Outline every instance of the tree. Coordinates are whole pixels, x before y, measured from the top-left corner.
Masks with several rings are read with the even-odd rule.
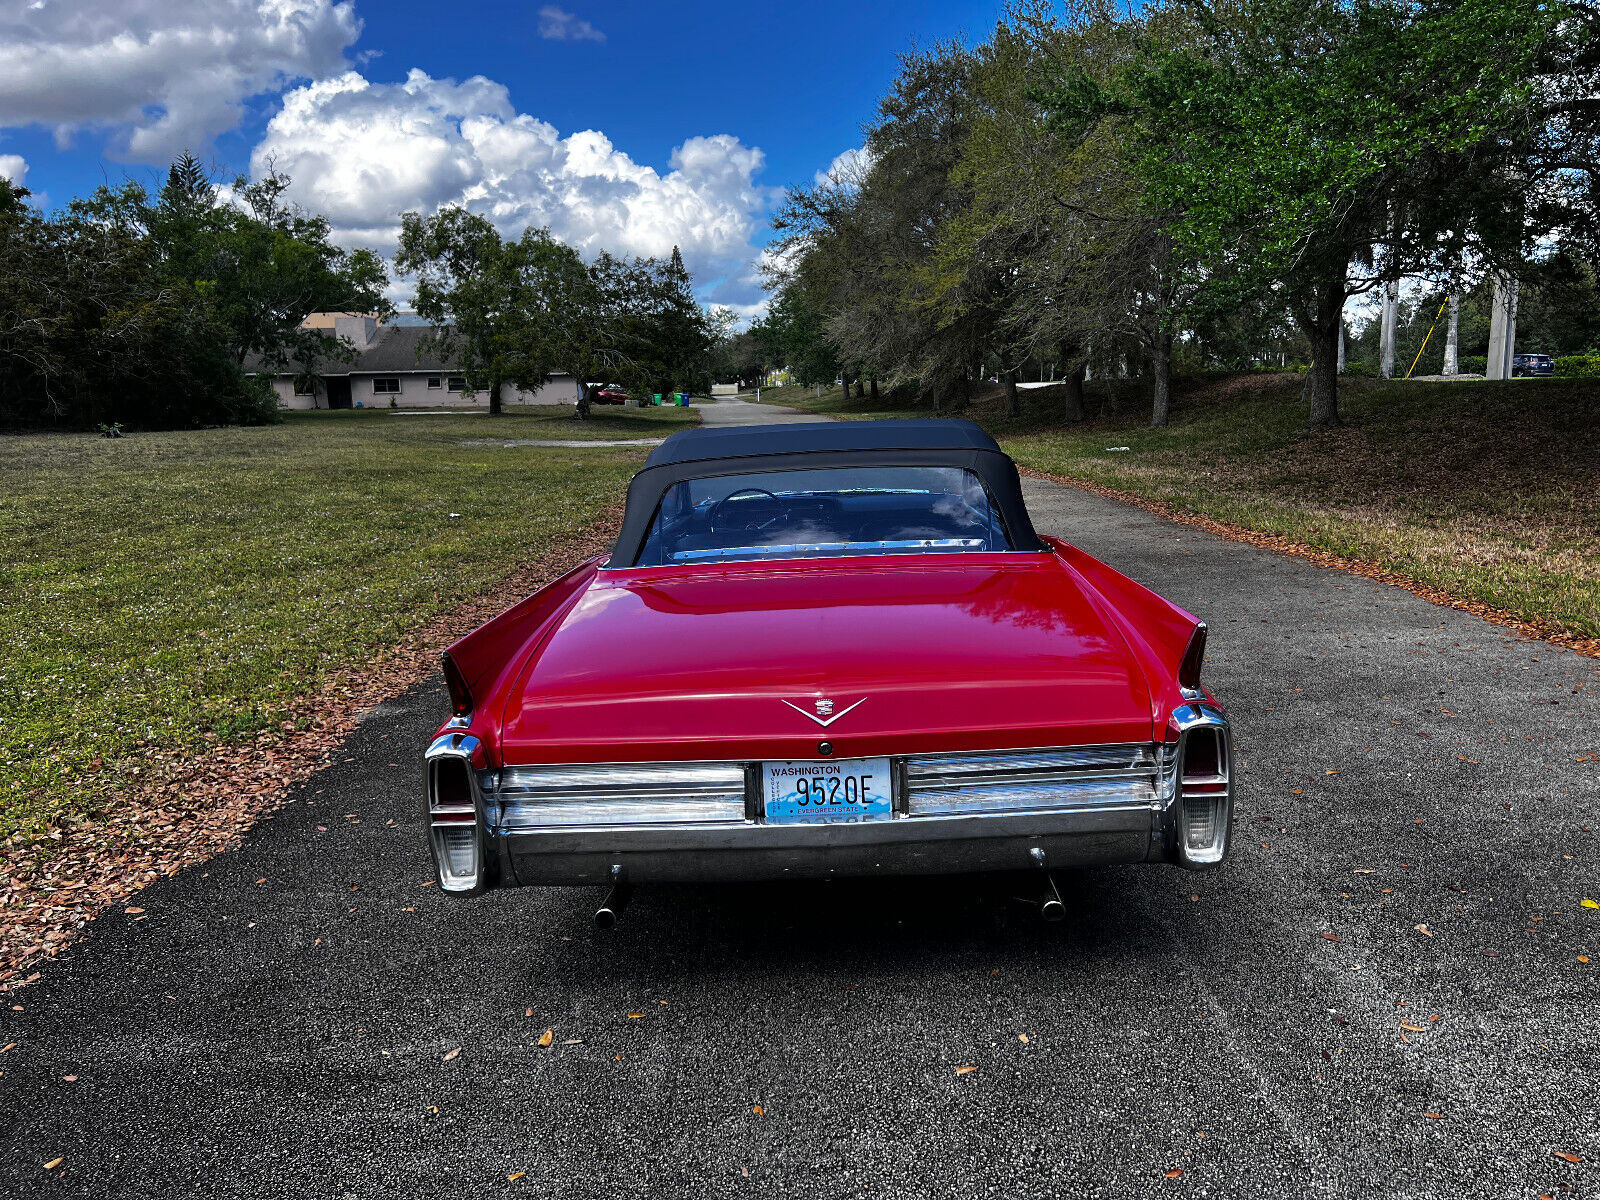
[[[490,415],[502,415],[502,388],[508,383],[535,390],[550,372],[545,332],[533,324],[524,270],[528,247],[521,242],[507,244],[487,218],[451,206],[426,219],[416,212],[404,214],[394,268],[402,275],[416,277],[413,307],[436,326],[431,342],[442,354],[453,356],[465,381],[464,393],[488,392]]]
[[[1554,18],[1537,0],[1459,0],[1455,3],[1405,4],[1395,0],[1261,0],[1237,6],[1186,0],[1175,5],[1175,18],[1189,22],[1183,36],[1153,47],[1114,86],[1089,95],[1090,102],[1137,116],[1135,149],[1146,205],[1171,215],[1170,234],[1185,253],[1199,306],[1215,314],[1268,293],[1292,313],[1312,349],[1309,427],[1320,428],[1338,423],[1336,363],[1339,331],[1347,298],[1405,274],[1445,273],[1465,255],[1492,261],[1518,252],[1522,231],[1501,218],[1514,194],[1503,170],[1511,137],[1531,113],[1530,65]]]

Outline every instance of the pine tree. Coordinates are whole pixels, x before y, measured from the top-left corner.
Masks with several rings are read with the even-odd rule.
[[[215,202],[215,189],[204,166],[186,149],[170,166],[167,180],[161,191],[161,203],[173,211],[193,211],[212,207]]]

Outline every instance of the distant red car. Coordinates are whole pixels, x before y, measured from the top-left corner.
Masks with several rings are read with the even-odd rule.
[[[1071,545],[1033,532],[1013,462],[973,423],[943,419],[699,429],[668,438],[633,480],[618,542],[450,647],[443,659],[454,711],[426,753],[431,844],[442,889],[462,895],[515,884],[615,884],[597,919],[613,920],[633,882],[1016,870],[1037,872],[1043,912],[1061,914],[1050,870],[1086,864],[1164,862],[1198,870],[1222,862],[1228,847],[1234,780],[1228,719],[1199,681],[1207,629],[1195,618]]]
[[[606,405],[625,405],[629,398],[626,388],[614,383],[601,384],[600,389],[592,397],[592,403]]]

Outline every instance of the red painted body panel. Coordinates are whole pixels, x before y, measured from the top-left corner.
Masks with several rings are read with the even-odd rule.
[[[837,756],[1151,740],[1154,716],[1145,675],[1116,624],[1055,554],[964,555],[813,560],[601,572],[569,608],[501,697],[499,746],[504,763],[816,757],[818,741],[830,740]],[[809,710],[818,698],[832,699],[839,715],[826,727],[783,702]]]
[[[1174,674],[1196,619],[1067,543],[1051,540],[1051,552],[872,557],[604,570],[592,559],[450,648],[474,692],[471,730],[484,742],[484,764],[815,758],[824,739],[839,757],[1159,740],[1171,709],[1184,701]],[[835,717],[826,727],[805,714],[822,698],[833,700]]]
[[[1087,590],[1100,599],[1103,610],[1124,632],[1131,650],[1141,663],[1150,686],[1155,719],[1163,723],[1168,712],[1187,701],[1177,681],[1178,668],[1200,619],[1060,538],[1046,536],[1042,538],[1082,579]]]

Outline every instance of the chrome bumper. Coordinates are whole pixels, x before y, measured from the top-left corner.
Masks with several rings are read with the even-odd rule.
[[[1050,868],[1156,861],[1205,870],[1224,858],[1232,808],[1228,725],[1219,710],[1198,703],[1181,709],[1173,721],[1178,741],[1156,744],[896,758],[893,819],[816,825],[770,824],[765,821],[754,764],[682,764],[676,778],[664,783],[661,764],[477,770],[469,766],[477,744],[466,734],[445,735],[429,751],[433,846],[444,890],[470,895],[498,885],[599,885],[620,877],[634,883],[739,881],[883,874],[932,874],[1038,869],[1040,850]],[[449,758],[460,762],[459,779],[442,788],[434,771]],[[1191,746],[1206,768],[1198,775],[1184,766]],[[1203,729],[1212,742],[1192,736]]]

